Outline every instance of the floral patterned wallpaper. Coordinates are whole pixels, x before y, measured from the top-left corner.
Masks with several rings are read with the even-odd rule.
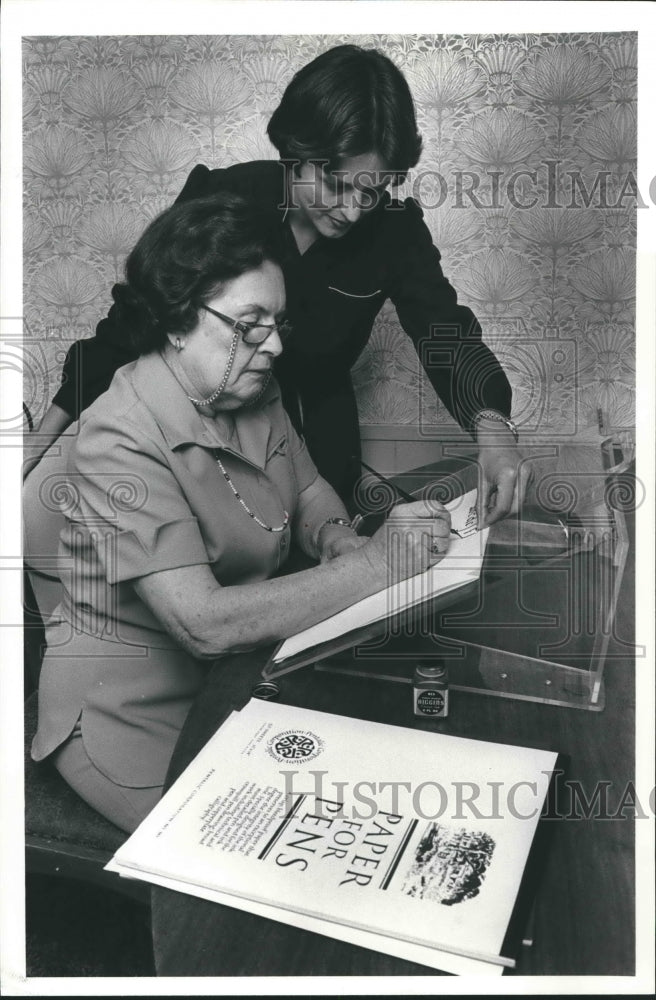
[[[35,37],[24,39],[24,171],[25,401],[38,420],[55,392],[64,355],[72,340],[91,335],[110,304],[110,286],[121,277],[122,262],[147,222],[175,198],[194,163],[216,166],[276,156],[265,134],[266,123],[292,74],[321,51],[346,40],[380,48],[404,70],[414,94],[424,143],[423,158],[399,193],[419,197],[449,279],[480,318],[488,344],[497,352],[513,384],[515,416],[525,429],[541,428],[563,436],[596,422],[599,407],[612,429],[634,426],[634,306],[636,211],[636,117],[637,39],[633,33],[587,34],[299,36],[174,36]],[[371,342],[353,370],[362,425],[438,424],[449,419],[435,399],[415,353],[389,304],[379,316]]]

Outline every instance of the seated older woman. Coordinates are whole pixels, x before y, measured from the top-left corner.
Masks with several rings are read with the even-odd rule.
[[[402,508],[407,544],[391,568],[384,526],[370,539],[358,538],[348,525],[346,511],[333,489],[321,479],[283,409],[271,371],[286,331],[284,286],[273,229],[239,197],[225,194],[176,205],[152,222],[127,260],[126,282],[114,293],[124,326],[130,330],[141,357],[117,372],[109,389],[83,415],[68,459],[67,479],[74,496],[60,540],[60,572],[65,598],[47,627],[48,646],[39,683],[39,724],[31,752],[36,761],[51,756],[62,776],[92,807],[130,832],[159,799],[171,753],[192,701],[201,688],[208,664],[223,655],[287,637],[387,585],[391,571],[399,579],[438,562],[448,546],[449,513],[420,502]],[[319,564],[300,572],[277,576],[286,562],[292,540]]]

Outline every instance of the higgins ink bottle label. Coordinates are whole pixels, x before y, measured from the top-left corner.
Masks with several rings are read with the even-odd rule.
[[[415,669],[413,684],[414,714],[418,716],[441,718],[448,716],[448,703],[449,697],[447,668],[442,664],[425,664],[419,663]]]

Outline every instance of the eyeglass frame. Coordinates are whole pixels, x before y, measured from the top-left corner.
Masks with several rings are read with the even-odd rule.
[[[292,325],[288,320],[284,320],[278,323],[272,325],[236,320],[210,307],[201,302],[201,308],[225,322],[229,324],[233,329],[241,335],[243,342],[249,346],[259,346],[266,341],[272,332],[276,331],[283,342],[288,338],[292,331]],[[248,335],[252,333],[257,327],[267,331],[266,335],[259,340],[255,341],[247,339]]]

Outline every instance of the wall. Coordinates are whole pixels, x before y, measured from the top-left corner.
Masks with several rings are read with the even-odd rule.
[[[346,40],[381,48],[405,71],[415,97],[424,144],[423,158],[401,193],[419,195],[448,277],[482,321],[487,342],[499,354],[514,387],[514,413],[523,427],[566,437],[595,422],[600,407],[610,428],[631,428],[634,422],[634,299],[635,199],[630,192],[636,154],[636,37],[632,34],[381,36],[178,36],[26,39],[24,46],[24,267],[26,342],[25,400],[37,420],[54,394],[66,349],[72,340],[89,335],[110,304],[109,289],[120,278],[123,259],[148,221],[174,199],[195,162],[216,166],[276,155],[265,134],[266,123],[292,73],[324,49]],[[381,313],[369,346],[354,368],[364,439],[395,441],[400,465],[410,462],[411,442],[428,439],[449,425],[391,306]]]

